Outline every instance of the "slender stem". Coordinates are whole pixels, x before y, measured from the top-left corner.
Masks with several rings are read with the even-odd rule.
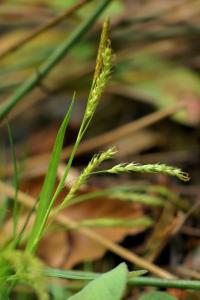
[[[59,206],[57,207],[57,211],[55,208],[55,212],[53,211],[51,212],[51,211],[55,202],[61,191],[63,189],[64,183],[67,177],[71,167],[75,154],[79,144],[79,140],[77,139],[70,157],[67,164],[64,175],[63,176],[56,189],[55,193],[54,193],[49,206],[47,209],[45,214],[43,218],[43,226],[41,226],[41,232],[38,233],[38,239],[41,238],[44,228],[44,226],[47,220],[49,215],[52,217],[51,218],[48,225],[49,226],[56,214],[60,211],[61,207]],[[51,213],[51,215],[50,215],[50,211]]]
[[[74,198],[73,199],[67,206],[68,207],[72,205],[86,201],[103,197],[107,196],[112,198],[113,196],[114,198],[118,195],[116,194],[122,192],[129,190],[127,191],[139,193],[146,191],[148,188],[148,186],[141,186],[137,185],[135,186],[121,186],[109,188],[101,190],[98,190],[93,192],[89,192],[85,194],[79,195]]]
[[[108,5],[112,0],[102,0],[99,5],[93,13],[72,33],[68,39],[63,42],[41,66],[36,73],[31,76],[27,81],[18,88],[14,94],[3,103],[0,107],[0,120],[2,120],[12,109],[18,102],[34,88],[66,54],[80,39],[89,29],[98,17]]]
[[[136,277],[130,278],[128,279],[128,283],[129,285],[140,286],[149,286],[153,287],[170,288],[189,289],[196,290],[200,290],[200,281],[196,280],[191,280],[167,279],[163,279],[152,277],[147,277],[143,276],[145,277]],[[49,277],[53,277],[66,279],[83,280],[93,280],[97,278],[102,274],[100,273],[86,272],[82,271],[66,270],[52,269],[48,268],[50,269],[45,269],[45,275]]]
[[[73,148],[63,175],[54,194],[52,198],[49,206],[43,219],[43,224],[45,224],[44,221],[45,219],[46,221],[51,211],[51,218],[48,225],[49,226],[55,217],[63,208],[62,202],[59,206],[58,206],[52,211],[53,206],[56,200],[64,186],[66,178],[67,178],[69,172],[79,145],[84,135],[86,130],[89,125],[90,119],[87,123],[87,120],[85,120],[85,115],[84,115],[82,123],[78,133],[76,141]]]
[[[83,117],[83,120],[77,136],[76,142],[75,143],[68,161],[67,165],[65,169],[64,174],[61,179],[52,198],[51,202],[47,211],[46,214],[48,216],[53,207],[54,204],[56,200],[64,186],[66,178],[67,178],[69,172],[79,145],[84,135],[85,131],[85,122]],[[52,217],[59,213],[62,209],[62,204],[61,204],[53,211],[52,212]],[[90,125],[86,122],[86,125]]]
[[[15,189],[14,205],[13,210],[13,238],[15,239],[17,231],[18,221],[19,217],[18,204],[18,198],[19,180],[19,176],[17,164],[17,160],[15,150],[14,144],[13,137],[12,129],[8,121],[7,123],[7,127],[9,140],[11,148],[12,156],[13,167],[14,171],[13,182]]]
[[[196,280],[181,280],[175,279],[177,280],[169,279],[162,279],[150,277],[137,277],[132,279],[131,279],[127,282],[131,285],[138,286],[150,286],[155,287],[170,288],[189,289],[196,290],[200,290],[200,281]]]
[[[72,6],[64,11],[54,18],[49,20],[47,23],[43,24],[34,30],[29,34],[10,46],[0,53],[0,59],[4,58],[5,57],[25,45],[36,37],[38,36],[59,23],[65,18],[73,13],[87,3],[91,1],[92,0],[80,0]]]

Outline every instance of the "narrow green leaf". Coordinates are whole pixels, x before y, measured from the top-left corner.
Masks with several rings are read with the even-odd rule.
[[[165,202],[161,197],[156,196],[143,193],[135,192],[126,192],[120,191],[122,192],[114,192],[110,197],[116,198],[125,201],[136,202],[151,206],[164,206]]]
[[[54,194],[52,200],[53,203],[58,196],[64,186],[65,180],[67,177],[80,142],[85,134],[94,114],[99,101],[108,79],[110,73],[111,65],[111,50],[109,45],[106,46],[102,39],[106,38],[108,34],[109,24],[108,19],[104,23],[102,32],[98,54],[97,59],[97,64],[99,64],[98,69],[96,65],[94,77],[88,99],[85,111],[81,125],[75,142],[69,158],[62,177]],[[79,179],[69,192],[69,196],[67,196],[59,207],[53,213],[52,218],[54,218],[57,213],[62,209],[63,209],[66,204],[69,200],[75,191],[78,186],[75,185],[80,184]],[[111,151],[113,155],[114,154],[112,150],[108,150],[109,153],[105,152],[105,154],[111,156]],[[80,176],[81,181],[86,174],[85,173]],[[100,56],[102,57],[102,63],[98,60],[101,60],[99,57]],[[106,158],[103,156],[98,158],[101,159]],[[101,53],[101,49],[103,46],[103,53]],[[101,73],[99,69],[101,64]],[[95,79],[96,75],[98,77]]]
[[[131,219],[115,218],[108,218],[90,219],[84,220],[78,224],[80,225],[78,226],[89,227],[129,227],[133,228],[138,227],[136,228],[148,227],[152,226],[153,222],[149,217],[143,216],[145,217],[139,217],[135,219]]]
[[[66,279],[83,280],[93,280],[103,275],[101,274],[103,273],[90,272],[86,271],[70,270],[55,269],[51,268],[48,268],[44,270],[45,275],[49,277],[60,278]],[[132,280],[134,278],[139,277],[147,273],[147,271],[145,270],[135,270],[137,271],[132,271],[128,273],[128,280]]]
[[[3,225],[6,219],[6,218],[8,211],[8,198],[6,197],[5,196],[2,200],[0,206],[1,204],[0,209],[0,227]]]
[[[167,293],[163,292],[156,291],[155,292],[151,292],[144,294],[141,298],[140,296],[139,300],[176,300],[178,299],[172,296]]]
[[[127,269],[126,264],[123,263],[111,271],[108,272],[93,281],[92,281],[82,290],[78,293],[67,299],[70,300],[120,300],[122,297],[125,290],[126,285],[127,281],[128,273]]]
[[[148,196],[151,197],[151,196],[147,194],[148,190],[149,187],[144,185],[143,186],[135,185],[133,187],[127,186],[118,186],[114,187],[87,193],[82,195],[80,195],[74,198],[70,205],[80,203],[86,201],[92,200],[103,197],[107,197],[110,199],[115,199],[117,198],[124,201],[130,201],[141,202],[145,204],[154,205],[160,205],[161,207],[161,201],[164,199],[159,198],[160,202],[158,204],[158,200],[156,203],[157,198],[154,202],[152,200],[150,204],[150,199],[148,202],[147,198]],[[144,201],[143,196],[144,195],[146,199]],[[135,196],[135,199],[131,199]],[[124,194],[124,199],[123,197]]]
[[[34,206],[30,209],[25,220],[23,225],[17,237],[13,242],[13,246],[16,248],[17,248],[23,239],[24,235],[26,229],[30,219],[32,215],[36,209],[37,205],[37,202],[35,202]]]
[[[17,166],[17,162],[15,150],[12,130],[10,125],[9,122],[6,123],[7,127],[8,135],[11,149],[13,165],[14,173],[13,179],[13,183],[15,190],[14,204],[13,213],[13,238],[15,239],[16,237],[17,227],[19,216],[19,215],[18,198],[19,179],[19,175]]]
[[[128,273],[128,281],[127,283],[132,286],[150,287],[165,288],[176,288],[183,289],[200,290],[200,281],[196,280],[180,280],[175,279],[173,280],[156,278],[152,277],[141,276],[145,274],[149,271],[143,270],[135,270],[137,271],[132,271]],[[103,274],[99,273],[89,272],[73,270],[69,270],[53,269],[49,268],[44,270],[45,275],[49,277],[68,279],[83,280],[92,280],[97,278]]]
[[[130,271],[128,274],[128,279],[130,280],[135,278],[140,277],[148,273],[148,271],[146,270],[133,270],[135,271]]]
[[[72,102],[58,132],[55,142],[46,177],[39,197],[39,203],[36,215],[36,217],[30,237],[27,246],[26,250],[31,252],[34,251],[38,243],[40,237],[44,228],[44,226],[49,215],[52,205],[51,200],[53,192],[57,174],[57,170],[60,158],[62,148],[66,129],[68,125],[72,112],[73,107],[74,105],[75,97],[73,97]]]
[[[72,270],[65,270],[49,268],[44,270],[45,275],[49,276],[47,277],[61,278],[66,279],[83,280],[93,280],[101,276],[103,274],[99,273],[89,272],[84,271]]]

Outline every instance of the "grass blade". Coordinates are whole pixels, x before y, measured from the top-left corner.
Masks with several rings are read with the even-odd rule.
[[[105,87],[107,83],[110,72],[111,66],[111,58],[112,58],[110,45],[108,36],[109,34],[109,21],[107,18],[104,22],[100,40],[99,48],[96,62],[96,66],[92,84],[87,103],[85,111],[81,125],[75,142],[68,161],[62,177],[54,194],[52,199],[52,203],[54,203],[62,189],[63,188],[74,158],[79,145],[90,123]],[[56,212],[54,212],[53,217],[64,207],[65,202],[69,200],[69,197],[66,197],[63,202],[63,205],[61,204]],[[111,150],[107,151],[110,153]],[[71,193],[68,194],[72,195]]]
[[[13,244],[14,248],[17,248],[21,242],[24,236],[24,233],[27,226],[32,215],[36,209],[37,205],[37,202],[35,202],[34,206],[30,209],[23,225],[21,229],[17,238],[18,239],[15,239]]]
[[[47,219],[50,212],[51,206],[51,201],[57,174],[57,170],[60,159],[65,133],[71,116],[74,103],[75,97],[73,97],[72,102],[59,130],[56,138],[53,150],[46,177],[40,194],[38,207],[36,217],[30,237],[27,246],[26,250],[32,252],[34,251],[37,245]]]
[[[93,192],[91,192],[81,195],[77,196],[74,198],[72,200],[69,204],[69,206],[86,201],[94,200],[95,199],[105,197],[109,197],[107,198],[111,200],[114,199],[118,199],[122,201],[141,203],[147,205],[151,206],[160,207],[164,206],[165,202],[165,201],[164,197],[160,196],[156,196],[149,194],[148,193],[148,187],[140,187],[142,188],[135,186],[137,187],[132,187],[128,189],[125,188],[127,187],[119,187],[109,188]]]
[[[97,278],[102,274],[100,273],[96,273],[83,271],[71,270],[65,270],[48,268],[44,270],[45,275],[46,275],[49,277],[61,278],[66,279],[83,280],[92,280]]]
[[[84,220],[79,223],[79,226],[97,228],[102,228],[125,227],[136,228],[134,227],[141,228],[147,228],[151,226],[152,226],[153,222],[149,217],[143,216],[145,217],[139,217],[135,219],[130,219],[112,218],[108,218],[90,219]]]
[[[93,280],[97,278],[103,274],[101,273],[93,272],[74,270],[65,270],[52,268],[48,268],[44,270],[44,274],[49,277],[59,278],[77,280]],[[147,271],[145,270],[135,270],[128,273],[128,280],[130,281],[147,273]]]
[[[8,135],[11,148],[12,158],[14,171],[13,182],[15,189],[14,205],[13,210],[13,237],[15,240],[16,236],[17,228],[19,216],[18,198],[19,180],[19,175],[17,166],[17,162],[15,150],[13,138],[12,130],[10,125],[9,122],[6,123],[7,127]]]

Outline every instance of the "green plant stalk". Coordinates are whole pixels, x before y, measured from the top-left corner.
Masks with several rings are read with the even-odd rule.
[[[51,203],[48,214],[52,208],[55,201],[58,196],[63,188],[65,183],[65,181],[67,177],[69,172],[74,158],[79,145],[85,132],[85,130],[83,130],[85,124],[84,119],[79,130],[77,138],[70,156],[66,167],[63,175],[53,196],[52,199]]]
[[[86,201],[92,200],[98,198],[104,197],[106,196],[110,198],[116,198],[114,197],[118,194],[116,193],[122,193],[128,191],[136,193],[139,193],[146,192],[147,188],[143,186],[134,186],[132,187],[128,186],[116,186],[118,187],[107,188],[103,190],[99,190],[97,191],[91,192],[81,195],[75,197],[68,205],[69,206]]]
[[[79,130],[79,132],[75,143],[69,159],[63,175],[50,202],[49,206],[47,207],[45,212],[44,212],[42,220],[40,221],[39,228],[37,228],[37,231],[35,235],[35,239],[34,242],[32,237],[32,245],[27,248],[28,249],[30,249],[27,251],[33,252],[35,251],[38,243],[42,236],[46,222],[49,216],[55,202],[60,193],[64,186],[66,178],[67,178],[69,172],[74,158],[78,147],[80,143],[85,132],[85,124],[84,119]],[[88,122],[87,125],[89,125]]]
[[[108,79],[110,73],[111,67],[111,62],[112,54],[109,41],[109,19],[106,19],[103,24],[99,46],[96,62],[94,75],[85,111],[81,125],[78,134],[76,141],[69,159],[63,176],[53,197],[52,202],[54,203],[58,195],[63,187],[73,161],[76,152],[79,145],[89,126],[94,114],[99,101]],[[67,203],[65,202],[67,198],[66,197],[61,204],[60,204],[54,214],[56,214],[65,207],[63,206]]]
[[[11,247],[13,247],[13,249],[18,247],[22,240],[24,236],[24,233],[28,224],[29,221],[32,215],[36,209],[38,203],[37,200],[31,209],[30,209],[23,225],[17,237],[18,238],[14,240],[12,244],[11,242]]]
[[[64,186],[65,181],[67,177],[73,161],[75,155],[84,133],[83,128],[85,124],[83,121],[82,124],[79,130],[78,136],[75,143],[71,154],[66,167],[64,174],[61,179],[51,200],[49,204],[44,211],[43,214],[39,214],[42,216],[38,222],[37,230],[36,228],[35,231],[34,236],[31,236],[31,238],[27,246],[27,251],[33,252],[35,251],[39,241],[42,236],[46,222],[49,216],[55,202],[60,193]]]
[[[106,228],[125,227],[129,227],[133,228],[136,227],[140,227],[147,228],[152,226],[153,224],[153,220],[150,218],[146,216],[142,216],[144,217],[139,217],[135,219],[130,219],[110,218],[106,218],[88,219],[84,220],[78,223],[78,226],[81,227],[102,228]]]
[[[7,217],[8,205],[8,199],[7,197],[3,197],[2,202],[1,200],[0,213],[0,226],[1,228],[4,223]]]
[[[167,279],[162,279],[151,277],[138,277],[128,278],[128,284],[132,286],[149,286],[153,287],[170,288],[187,289],[196,290],[200,290],[200,281],[196,280],[183,280],[175,279],[177,280]],[[97,278],[102,274],[98,273],[88,272],[66,270],[52,269],[45,269],[44,273],[49,277],[53,277],[66,279],[83,280],[93,280]]]
[[[172,197],[172,195],[168,195],[167,190],[169,194],[171,191],[168,191],[165,187],[166,190],[164,195],[161,193],[160,197],[156,196],[152,196],[147,193],[156,192],[160,192],[159,188],[163,189],[163,187],[157,186],[152,186],[146,185],[148,186],[133,185],[135,186],[119,186],[96,191],[76,196],[67,204],[67,207],[83,202],[98,199],[96,198],[108,197],[110,200],[115,199],[131,202],[132,201],[142,203],[151,206],[163,206],[165,202],[169,197],[169,196]],[[130,199],[130,195],[134,196],[135,199]],[[177,204],[177,201],[172,201],[173,204]]]
[[[89,16],[87,20],[76,29],[67,40],[62,43],[52,54],[41,66],[36,74],[34,74],[23,84],[18,88],[14,94],[3,103],[0,107],[0,120],[2,120],[13,108],[17,103],[21,101],[23,97],[29,93],[50,71],[68,52],[80,39],[87,31],[92,25],[98,17],[109,4],[113,0],[102,0],[99,5],[93,13]]]
[[[51,159],[49,165],[47,174],[40,194],[39,203],[36,216],[30,236],[27,244],[26,251],[29,252],[34,252],[39,240],[49,214],[49,209],[51,205],[52,201],[52,196],[54,187],[56,180],[57,174],[57,170],[64,139],[65,132],[70,120],[75,99],[75,96],[74,96],[71,104],[58,132],[54,146]]]
[[[108,41],[109,21],[110,20],[106,19],[103,26],[97,59],[95,72],[87,104],[82,123],[79,130],[78,135],[69,159],[63,175],[53,196],[49,194],[48,190],[50,190],[52,195],[52,180],[55,184],[55,175],[57,172],[57,166],[55,169],[55,160],[57,165],[59,160],[61,148],[60,137],[61,139],[61,132],[63,135],[63,131],[64,130],[60,129],[55,142],[54,149],[45,181],[42,190],[40,197],[39,206],[37,211],[36,218],[26,249],[26,251],[31,252],[35,251],[44,231],[45,225],[56,199],[63,188],[68,174],[78,147],[89,125],[94,114],[95,110],[105,86],[107,82],[108,76],[110,72],[111,62],[111,50],[108,46]],[[59,152],[58,147],[57,143],[59,143]],[[98,69],[99,72],[97,72],[97,65]],[[63,206],[61,204],[60,208]]]
[[[14,206],[13,211],[13,238],[15,241],[17,229],[19,216],[18,205],[18,194],[19,184],[19,180],[16,155],[15,150],[13,138],[12,130],[10,125],[8,121],[7,123],[7,127],[9,140],[11,148],[13,165],[14,171],[13,183],[15,188]]]
[[[63,176],[62,177],[50,202],[48,206],[47,205],[44,211],[43,209],[43,214],[40,214],[41,218],[40,217],[40,221],[36,222],[38,223],[37,230],[35,228],[35,232],[33,236],[32,234],[29,242],[27,246],[27,251],[34,252],[36,249],[38,243],[44,231],[44,228],[47,220],[49,216],[55,202],[60,193],[63,188],[70,169],[74,158],[78,147],[87,129],[92,118],[92,115],[89,119],[85,119],[85,114],[80,128],[78,134],[77,138],[70,156]]]
[[[38,243],[42,236],[46,222],[50,214],[52,208],[54,204],[64,185],[65,180],[68,174],[73,161],[73,159],[74,157],[79,144],[79,139],[77,139],[72,152],[68,161],[67,168],[66,166],[65,172],[60,182],[59,183],[57,188],[50,202],[49,206],[48,206],[43,214],[43,216],[38,223],[37,231],[36,229],[35,232],[34,237],[32,237],[27,246],[27,251],[32,252],[33,252],[36,250]]]
[[[151,277],[136,277],[138,278],[129,279],[128,284],[136,286],[147,286],[165,288],[174,288],[183,289],[200,290],[200,281],[196,280],[184,280],[178,279],[174,280],[170,279],[162,279]]]
[[[80,175],[74,182],[71,187],[69,192],[64,198],[61,204],[56,208],[55,208],[53,213],[57,213],[63,209],[68,206],[68,205],[73,199],[82,185],[86,183],[92,171],[96,168],[104,161],[109,159],[113,157],[113,156],[116,152],[111,148],[106,151],[102,152],[101,154],[95,155],[93,157],[88,164],[84,169]]]

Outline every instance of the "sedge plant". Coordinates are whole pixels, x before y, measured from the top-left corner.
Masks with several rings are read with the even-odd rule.
[[[24,224],[19,232],[16,230],[19,217],[16,213],[18,212],[17,202],[14,205],[14,224],[13,239],[9,244],[4,247],[0,256],[0,291],[5,299],[9,299],[10,290],[20,283],[24,283],[32,287],[37,294],[39,299],[48,299],[47,286],[45,278],[50,277],[74,278],[75,279],[90,280],[96,278],[97,282],[89,286],[94,292],[94,287],[102,286],[102,281],[98,279],[99,274],[91,274],[69,271],[46,269],[41,262],[37,259],[35,254],[39,244],[45,233],[46,229],[60,211],[72,204],[84,201],[88,199],[83,196],[78,197],[78,191],[82,185],[86,183],[90,175],[96,173],[104,173],[117,174],[128,172],[159,173],[170,176],[174,176],[181,180],[186,181],[189,179],[188,175],[177,168],[161,164],[155,164],[141,165],[133,163],[123,164],[119,164],[109,169],[101,171],[95,170],[105,161],[114,157],[116,151],[113,147],[94,156],[73,184],[61,203],[55,206],[56,200],[65,186],[65,182],[68,175],[78,148],[91,122],[103,92],[108,82],[112,68],[112,52],[109,37],[109,22],[107,18],[103,25],[94,75],[83,119],[72,151],[68,161],[63,176],[56,187],[57,172],[65,135],[72,113],[75,101],[75,93],[70,106],[58,132],[55,142],[47,173],[37,202],[35,206],[29,214]],[[112,286],[117,277],[122,284],[120,289],[114,291],[115,298],[111,298],[109,294],[101,293],[104,300],[115,299],[121,299],[124,289],[124,284],[141,285],[148,285],[147,278],[137,277],[147,272],[140,271],[128,273],[125,264],[123,264],[111,273],[111,280],[109,275],[105,275],[104,283],[108,282],[108,290],[110,285]],[[148,226],[152,225],[150,218],[144,218],[133,220],[114,219],[84,220],[80,226],[93,227],[138,226]],[[144,203],[152,203],[156,206],[162,205],[162,201],[159,198],[143,197],[137,190],[133,191],[128,190],[125,194],[123,189],[113,190],[107,191],[108,195],[111,193],[120,198],[138,199]],[[23,239],[28,221],[31,215],[35,209],[35,219],[31,230],[28,235],[25,248],[24,250],[19,250]],[[165,281],[162,285],[162,281],[151,279],[148,284],[156,286],[176,286],[174,281],[170,283]],[[200,284],[188,282],[183,282],[178,285],[184,287],[200,288]],[[73,296],[72,299],[80,299],[84,300],[93,298],[88,297],[88,287],[87,291],[82,294]],[[16,200],[17,201],[17,193],[16,191]]]

